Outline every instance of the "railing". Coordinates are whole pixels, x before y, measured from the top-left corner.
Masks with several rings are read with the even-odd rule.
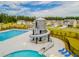
[[[50,42],[49,43],[49,44],[43,47],[39,52],[40,53],[44,54],[45,52],[54,46],[54,42],[52,41]]]
[[[29,37],[33,38],[38,37],[42,37],[47,35],[51,33],[48,31],[47,33],[36,35],[32,35]]]

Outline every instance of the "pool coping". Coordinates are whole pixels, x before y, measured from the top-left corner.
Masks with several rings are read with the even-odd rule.
[[[8,29],[10,30],[1,31],[0,33],[1,33],[13,30],[23,30],[29,32],[29,30],[21,29]],[[19,36],[18,34],[17,36],[13,36],[13,37],[6,39],[8,40],[15,37]],[[2,40],[4,41],[0,41],[1,42],[5,41],[7,40]],[[19,35],[25,34],[23,33]]]
[[[12,30],[23,30],[30,31],[27,29],[8,29],[6,30],[0,31],[0,33],[3,32],[9,31]]]

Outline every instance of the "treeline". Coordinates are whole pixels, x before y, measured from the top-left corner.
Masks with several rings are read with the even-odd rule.
[[[23,16],[11,16],[7,14],[2,14],[4,13],[0,14],[0,23],[4,23],[13,22],[17,22],[15,21],[19,20],[32,21],[36,19],[36,17]],[[56,16],[58,17],[42,17],[48,20],[59,20],[70,19],[74,19],[79,20],[79,16],[72,17],[74,16],[66,17],[60,17]]]
[[[79,16],[74,16],[76,17],[72,16],[68,16],[70,17],[45,17],[45,19],[50,20],[61,20],[68,19],[72,19],[73,20],[74,19],[79,20]]]
[[[11,16],[7,14],[2,14],[4,13],[0,14],[0,23],[6,23],[13,22],[17,22],[19,20],[32,21],[36,18],[34,17],[22,16]]]
[[[17,20],[15,16],[9,16],[6,14],[0,14],[0,23],[5,23],[12,22],[16,22]]]

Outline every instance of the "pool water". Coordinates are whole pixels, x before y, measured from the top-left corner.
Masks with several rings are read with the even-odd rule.
[[[45,55],[41,54],[40,55],[37,51],[29,50],[20,50],[22,51],[17,51],[9,54],[4,57],[45,57]]]
[[[28,31],[24,30],[9,30],[11,31],[1,32],[0,35],[0,41],[3,41],[13,37],[24,33]]]

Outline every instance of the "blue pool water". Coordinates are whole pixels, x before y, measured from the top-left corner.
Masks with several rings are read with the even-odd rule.
[[[22,51],[17,51],[9,54],[3,57],[45,57],[45,55],[41,54],[40,55],[37,51],[29,50],[20,50]]]
[[[3,41],[13,37],[24,33],[28,31],[22,30],[9,30],[11,31],[1,32],[0,35],[0,41]]]

